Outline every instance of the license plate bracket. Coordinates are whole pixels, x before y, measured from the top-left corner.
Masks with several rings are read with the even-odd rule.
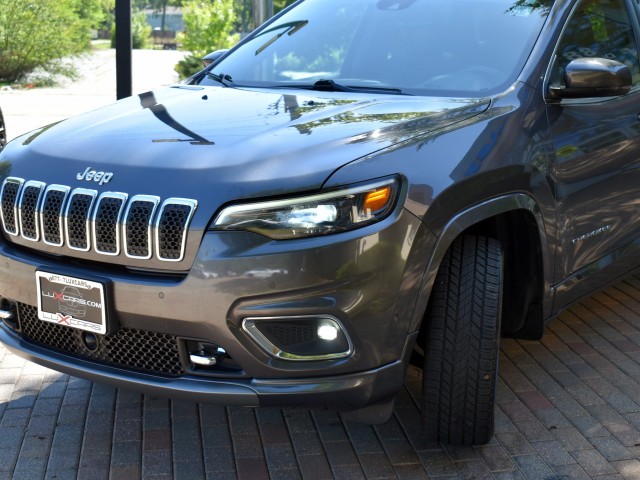
[[[104,335],[107,331],[107,306],[105,300],[105,287],[102,283],[77,277],[42,271],[36,271],[36,277],[38,300],[38,318],[43,321]]]

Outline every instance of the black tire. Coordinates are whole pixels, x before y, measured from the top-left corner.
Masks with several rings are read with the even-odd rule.
[[[456,240],[445,255],[435,281],[427,315],[425,319],[427,329],[424,344],[424,354],[422,405],[422,420],[428,440],[460,445],[485,444],[491,439],[494,429],[494,403],[498,367],[502,290],[503,254],[498,240],[475,236],[464,236]]]

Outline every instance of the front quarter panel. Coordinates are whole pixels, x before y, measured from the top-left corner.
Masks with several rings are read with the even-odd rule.
[[[426,304],[433,278],[444,253],[454,238],[468,228],[496,215],[512,210],[527,210],[535,216],[543,252],[543,262],[545,291],[550,292],[551,287],[555,244],[555,203],[548,168],[551,148],[544,107],[539,91],[524,84],[517,84],[503,96],[493,99],[491,107],[485,112],[464,121],[349,164],[336,172],[326,183],[327,187],[352,182],[366,171],[368,175],[383,176],[398,172],[407,178],[408,192],[405,207],[422,220],[437,239],[437,248],[430,252],[429,270],[425,275],[420,302],[411,328],[417,328]],[[551,314],[551,301],[545,304],[545,314]]]

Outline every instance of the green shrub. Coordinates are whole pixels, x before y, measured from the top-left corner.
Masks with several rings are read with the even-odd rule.
[[[202,68],[201,58],[215,50],[232,47],[239,39],[239,35],[234,33],[235,13],[233,0],[218,0],[206,3],[201,0],[183,0],[183,15],[186,31],[180,34],[178,40],[186,50],[192,54],[177,64],[175,68],[182,78],[188,77]]]
[[[79,3],[75,0],[32,0],[26,1],[0,0],[0,80],[10,82],[19,81],[39,66],[44,71],[64,75],[74,72],[60,59],[78,54],[88,48],[90,40],[86,23],[75,9]]]
[[[193,55],[188,55],[178,62],[174,68],[179,75],[181,79],[186,78],[194,74],[203,68],[202,59],[201,57]]]

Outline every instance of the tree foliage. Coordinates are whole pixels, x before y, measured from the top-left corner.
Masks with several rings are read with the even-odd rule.
[[[92,29],[99,29],[108,21],[115,6],[115,0],[75,0],[77,5],[76,10],[81,26],[84,30],[83,35],[88,41],[90,37]]]
[[[9,81],[18,81],[38,67],[48,72],[72,76],[75,70],[61,59],[81,53],[89,47],[91,29],[104,19],[104,14],[113,0],[0,0],[0,80]]]
[[[242,33],[246,33],[250,32],[256,28],[254,17],[255,0],[235,0],[234,5],[236,16],[236,31]],[[286,7],[297,1],[295,0],[273,0],[274,14],[276,14]]]
[[[184,48],[196,56],[201,57],[214,50],[231,47],[240,38],[234,33],[235,13],[233,0],[183,0],[183,18],[186,30],[181,36],[181,42]]]
[[[178,63],[175,68],[182,78],[188,77],[202,68],[201,59],[207,54],[215,50],[232,47],[239,39],[239,35],[234,33],[236,20],[234,6],[234,0],[183,0],[183,18],[186,31],[179,36],[179,41],[185,50],[189,51],[190,55]]]
[[[286,7],[294,3],[297,0],[274,0],[274,12],[277,13]]]

